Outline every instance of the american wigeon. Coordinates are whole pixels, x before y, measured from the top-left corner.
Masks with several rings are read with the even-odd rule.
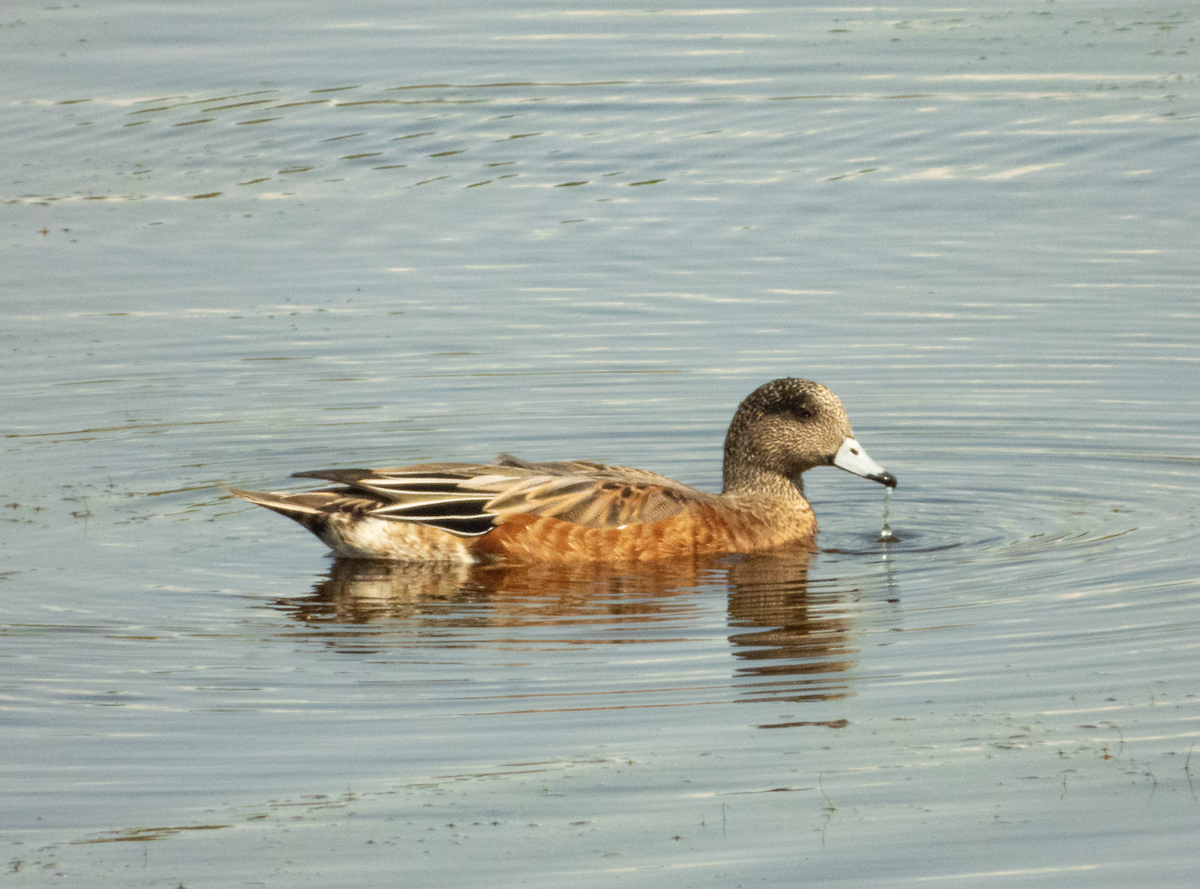
[[[803,494],[802,473],[819,465],[832,465],[894,488],[897,480],[867,455],[855,439],[841,401],[828,389],[813,381],[785,378],[760,386],[738,406],[725,440],[722,494],[708,494],[651,472],[584,461],[530,463],[502,453],[492,464],[436,463],[385,469],[336,469],[296,473],[294,477],[324,479],[339,487],[300,493],[262,493],[231,489],[234,495],[292,518],[316,535],[340,556],[420,562],[652,560],[674,556],[770,550],[811,538],[818,529],[814,514]]]

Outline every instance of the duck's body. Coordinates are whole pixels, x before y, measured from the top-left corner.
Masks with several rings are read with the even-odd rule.
[[[429,464],[377,470],[349,469],[296,473],[296,477],[324,479],[339,484],[336,488],[293,494],[232,491],[236,496],[286,515],[305,526],[341,556],[415,562],[652,560],[676,556],[769,550],[812,538],[818,527],[802,491],[801,473],[817,465],[834,465],[893,487],[897,481],[864,453],[854,439],[840,401],[827,388],[807,380],[784,379],[762,386],[739,406],[725,442],[724,487],[720,495],[705,493],[651,472],[582,461],[530,463],[503,454],[492,464]]]
[[[433,464],[376,470],[331,470],[297,474],[342,483],[343,487],[299,494],[265,494],[234,490],[235,495],[289,516],[308,528],[340,555],[411,561],[475,561],[492,558],[512,561],[647,560],[681,555],[768,549],[812,536],[817,527],[811,508],[800,494],[786,500],[708,494],[651,473],[587,462],[527,463],[503,454],[494,464]]]

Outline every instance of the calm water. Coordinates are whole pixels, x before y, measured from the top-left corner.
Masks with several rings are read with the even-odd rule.
[[[1191,886],[1200,861],[1199,644],[1200,309],[1198,16],[1186,6],[1029,3],[959,7],[571,7],[514,0],[484,10],[363,3],[17,6],[0,28],[2,519],[0,526],[0,861],[12,886],[575,885],[900,885]],[[223,487],[282,488],[293,470],[517,455],[608,460],[719,488],[721,439],[736,403],[758,384],[785,374],[820,379],[843,397],[860,442],[898,478],[883,542],[881,487],[829,469],[805,481],[822,526],[817,552],[619,568],[443,570],[337,564],[298,526],[225,496]]]

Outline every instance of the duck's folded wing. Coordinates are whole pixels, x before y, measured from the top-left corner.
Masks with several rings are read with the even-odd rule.
[[[692,497],[687,488],[587,476],[534,477],[509,485],[486,505],[499,516],[522,514],[549,517],[595,529],[612,529],[655,522],[683,513],[691,501],[705,496],[696,491]]]
[[[494,494],[472,488],[469,483],[473,477],[488,469],[485,465],[461,464],[431,464],[383,470],[359,469],[320,470],[295,473],[294,477],[315,478],[336,482],[346,486],[335,491],[347,499],[356,497],[370,500],[372,507],[369,512],[371,517],[412,522],[438,528],[460,536],[479,536],[493,529],[496,523],[496,514],[485,507]]]
[[[496,464],[432,464],[381,470],[326,470],[296,474],[300,477],[319,478],[344,484],[358,493],[378,500],[372,515],[432,525],[460,535],[483,534],[507,517],[522,514],[553,518],[595,529],[610,529],[659,521],[683,513],[691,503],[711,497],[654,473],[579,461],[556,463],[527,463],[503,454]]]

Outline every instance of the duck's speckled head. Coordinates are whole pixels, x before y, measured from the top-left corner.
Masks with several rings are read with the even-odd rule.
[[[832,465],[892,487],[897,485],[896,479],[870,458],[855,439],[843,405],[836,395],[823,385],[809,380],[785,378],[773,381],[755,390],[738,407],[726,437],[724,452],[723,492],[727,494],[778,492],[781,482],[785,481],[802,490],[801,474],[815,466]]]

